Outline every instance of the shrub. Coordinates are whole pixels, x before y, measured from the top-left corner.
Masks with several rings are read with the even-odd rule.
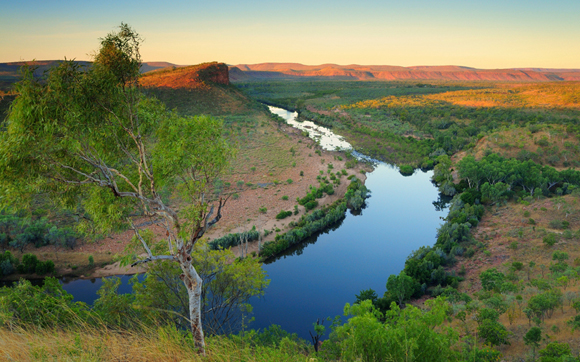
[[[281,212],[276,215],[276,219],[279,220],[283,219],[292,215],[292,211],[286,211],[282,210]]]
[[[91,254],[88,258],[89,266],[92,267],[94,266],[94,258]]]
[[[409,176],[413,174],[414,172],[414,167],[410,165],[401,165],[399,168],[399,172],[404,176]]]
[[[258,210],[259,212],[263,214],[267,213],[267,208],[265,207],[260,207]]]
[[[318,202],[315,200],[311,200],[313,201],[310,201],[303,205],[305,206],[306,210],[311,210],[318,206]]]
[[[549,246],[553,246],[557,241],[556,236],[557,235],[553,233],[549,233],[548,235],[543,238],[543,243]]]
[[[251,230],[246,232],[229,234],[222,237],[214,240],[208,243],[209,247],[213,250],[226,249],[233,246],[239,245],[243,238],[249,242],[259,239],[259,232],[255,230]],[[267,229],[264,233],[265,237],[268,234]]]
[[[475,255],[475,251],[472,247],[468,247],[464,254],[464,255],[469,258],[473,257],[474,253]]]
[[[54,271],[55,267],[54,263],[50,260],[43,262],[39,261],[36,265],[35,272],[39,275],[52,274]]]
[[[36,267],[39,261],[38,260],[35,254],[24,254],[22,257],[22,262],[18,267],[18,272],[22,274],[30,274],[35,272],[36,271]]]
[[[549,226],[552,228],[557,229],[563,229],[564,227],[564,226],[561,220],[552,220],[549,222]]]

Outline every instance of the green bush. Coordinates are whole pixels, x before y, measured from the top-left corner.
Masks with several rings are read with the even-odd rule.
[[[276,219],[279,220],[283,219],[292,215],[292,211],[286,211],[282,210],[281,212],[276,215]]]
[[[35,272],[37,275],[41,275],[50,274],[54,273],[55,267],[53,261],[49,260],[48,261],[42,262],[38,261],[36,265]]]
[[[18,272],[22,274],[30,274],[35,273],[36,269],[36,267],[39,262],[35,254],[24,254],[22,257],[22,262],[18,267]]]
[[[318,202],[315,200],[311,201],[310,201],[305,204],[304,205],[306,209],[307,210],[311,210],[318,206]]]
[[[8,316],[9,320],[3,321],[12,325],[33,325],[40,328],[46,327],[69,326],[80,321],[86,321],[89,313],[85,303],[77,302],[73,302],[73,296],[64,291],[57,278],[45,278],[42,286],[33,286],[29,280],[22,279],[12,288],[0,288],[0,298],[3,302],[0,305],[0,315]]]
[[[246,240],[249,242],[259,239],[259,232],[255,230],[251,230],[246,232],[229,234],[222,237],[214,240],[208,243],[211,250],[227,249],[227,248],[239,245],[242,239]]]
[[[543,243],[549,246],[553,246],[557,241],[557,239],[556,234],[552,233],[549,233],[548,235],[543,238]]]
[[[399,172],[404,176],[409,176],[413,174],[414,172],[414,167],[410,165],[401,165],[399,168]]]

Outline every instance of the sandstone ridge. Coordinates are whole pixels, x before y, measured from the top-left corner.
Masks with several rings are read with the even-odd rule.
[[[508,69],[479,69],[461,66],[416,66],[408,67],[381,65],[339,65],[335,64],[309,65],[294,63],[262,63],[258,64],[241,64],[230,67],[230,80],[239,81],[254,79],[293,78],[300,77],[319,77],[358,80],[445,80],[468,81],[530,81],[534,82],[543,81],[580,81],[580,69],[554,69],[532,68]]]

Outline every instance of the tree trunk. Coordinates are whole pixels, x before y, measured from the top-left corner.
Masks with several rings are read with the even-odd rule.
[[[191,264],[191,257],[187,256],[183,260],[179,260],[182,269],[184,273],[180,276],[187,290],[189,299],[189,306],[191,330],[194,340],[195,347],[198,351],[198,353],[205,356],[205,343],[201,317],[201,303],[202,281],[195,269]]]

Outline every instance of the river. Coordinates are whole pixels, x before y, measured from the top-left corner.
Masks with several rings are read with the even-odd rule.
[[[263,329],[274,323],[291,333],[297,333],[301,338],[309,339],[308,331],[313,329],[312,324],[317,320],[342,314],[345,303],[352,303],[360,290],[373,288],[380,297],[385,292],[388,275],[400,273],[408,255],[422,245],[434,245],[436,232],[448,210],[437,208],[432,204],[440,198],[437,189],[430,181],[432,173],[418,170],[411,176],[403,177],[395,166],[379,162],[373,171],[367,174],[366,186],[371,190],[371,196],[360,214],[354,215],[349,212],[343,221],[338,225],[268,263],[263,266],[271,282],[263,297],[252,299],[254,321],[249,324],[249,328]],[[310,136],[318,141],[323,148],[331,150],[351,147],[348,143],[328,129],[314,124],[295,122],[298,114],[274,107],[269,107],[271,111],[282,117],[291,125],[308,131]],[[63,288],[77,299],[91,304],[97,297],[96,292],[102,283],[100,278],[88,280],[75,280],[63,281]],[[121,292],[130,292],[129,276],[122,276]]]
[[[303,249],[277,259],[264,267],[271,281],[264,297],[252,300],[255,321],[250,325],[254,328],[264,328],[272,324],[281,325],[283,329],[309,339],[308,329],[313,330],[312,324],[319,318],[333,317],[342,314],[345,303],[352,303],[359,292],[364,289],[372,288],[381,296],[386,290],[387,276],[401,272],[408,255],[421,246],[434,244],[437,229],[447,214],[447,209],[439,210],[432,204],[439,199],[438,189],[430,182],[432,171],[424,172],[418,170],[411,176],[402,176],[396,167],[385,163],[377,163],[374,171],[367,174],[366,186],[371,190],[371,195],[360,215],[353,215],[349,212],[339,227],[317,237],[314,243],[307,243]],[[338,146],[346,149],[349,145],[326,128],[296,121],[296,113],[269,106],[271,111],[286,119],[288,123],[309,131],[311,137],[318,140],[322,147],[331,150]]]

